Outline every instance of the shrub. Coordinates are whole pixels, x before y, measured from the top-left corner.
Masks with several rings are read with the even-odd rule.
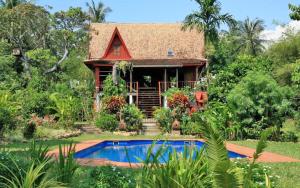
[[[104,167],[100,167],[92,168],[94,169],[90,172],[90,176],[92,179],[92,181],[89,186],[92,187],[111,188],[109,187],[120,188],[132,188],[136,187],[135,184],[135,179],[134,175],[131,170],[124,169],[108,166],[102,166]]]
[[[113,81],[112,75],[108,75],[104,81],[103,84],[103,94],[105,97],[114,96],[126,96],[127,92],[126,87],[126,82],[122,79],[119,76],[119,82],[117,86]]]
[[[26,125],[25,125],[23,133],[24,138],[29,139],[30,139],[34,137],[34,134],[36,130],[36,124],[34,122],[30,122]]]
[[[79,114],[80,108],[80,101],[79,99],[75,97],[70,95],[66,95],[59,93],[54,93],[50,95],[50,99],[54,102],[54,105],[51,107],[50,108],[56,111],[56,115],[61,123],[67,126],[72,126],[74,122]]]
[[[280,141],[285,142],[294,142],[294,143],[298,142],[298,137],[295,133],[291,131],[289,131],[282,133],[280,136]]]
[[[111,132],[115,131],[118,126],[118,121],[116,115],[112,114],[109,114],[105,112],[100,112],[98,116],[95,123],[97,127],[98,127],[104,131],[111,131]]]
[[[8,129],[12,129],[14,126],[15,128],[16,122],[13,116],[11,111],[8,109],[0,106],[0,137],[2,136],[4,131]]]
[[[278,134],[286,115],[290,112],[290,103],[288,99],[290,95],[288,88],[284,88],[278,85],[276,81],[270,76],[262,72],[251,72],[230,92],[227,98],[229,106],[233,113],[236,122],[241,125],[243,135],[249,138],[258,138],[261,131],[269,127],[273,126],[277,126],[277,139],[279,134]]]
[[[168,101],[168,106],[172,111],[173,117],[179,120],[180,120],[183,115],[187,113],[188,109],[190,106],[189,98],[182,92],[180,91],[181,92],[177,92],[172,95],[167,99]]]
[[[123,118],[125,122],[127,126],[126,125],[127,130],[132,131],[136,131],[140,129],[142,125],[142,121],[144,117],[143,113],[140,110],[140,109],[133,104],[131,105],[127,105],[122,108],[121,112],[122,120]]]
[[[172,129],[172,123],[174,120],[172,116],[172,113],[170,109],[166,108],[158,108],[153,112],[154,120],[155,118],[164,132],[170,132]]]
[[[104,109],[108,111],[108,112],[112,114],[116,114],[116,113],[120,112],[121,108],[126,104],[126,102],[124,98],[125,97],[119,96],[110,96],[112,97],[107,97],[103,99],[104,103]]]
[[[187,123],[183,123],[181,126],[181,128],[182,134],[187,135],[199,135],[201,132],[201,128],[199,124],[195,122],[189,121]]]

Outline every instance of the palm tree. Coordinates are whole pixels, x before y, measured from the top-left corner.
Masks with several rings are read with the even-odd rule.
[[[11,9],[16,6],[20,4],[30,2],[26,0],[0,0],[0,7],[7,8],[7,9]]]
[[[105,19],[106,15],[112,11],[110,7],[106,7],[101,1],[96,5],[94,1],[95,0],[91,0],[91,5],[90,3],[86,3],[87,7],[89,8],[88,13],[91,19],[91,22],[96,23],[100,23],[105,22]]]
[[[264,48],[263,44],[264,40],[262,39],[261,38],[261,33],[264,29],[264,24],[263,20],[258,19],[252,20],[251,21],[248,17],[245,21],[241,22],[239,22],[237,26],[233,29],[235,33],[234,41],[237,46],[238,46],[237,50],[240,51],[256,56],[258,53],[262,52]]]
[[[217,0],[194,0],[198,3],[199,7],[199,10],[192,13],[187,16],[186,17],[184,21],[183,28],[184,30],[188,28],[191,29],[195,28],[196,29],[200,32],[204,32],[204,34],[206,42],[214,42],[218,41],[218,30],[223,23],[227,24],[228,25],[232,25],[236,22],[235,21],[232,16],[232,15],[225,13],[227,14],[220,14],[221,9],[221,5],[219,1]]]

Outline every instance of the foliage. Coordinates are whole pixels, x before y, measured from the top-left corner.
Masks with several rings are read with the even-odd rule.
[[[112,96],[110,97],[105,97],[103,100],[103,108],[109,113],[114,114],[119,113],[124,106],[125,106],[126,102],[123,96]]]
[[[135,180],[133,175],[132,177],[132,173],[128,170],[120,168],[108,166],[104,166],[102,167],[98,167],[94,168],[90,171],[89,175],[92,179],[89,185],[90,187],[101,188],[108,188],[112,187],[117,188],[126,188],[135,187]]]
[[[111,7],[105,7],[105,6],[101,1],[96,5],[94,1],[95,0],[91,0],[91,5],[90,3],[86,3],[87,6],[89,10],[88,9],[88,13],[92,23],[100,23],[105,22],[105,19],[106,15],[112,11],[110,8]]]
[[[262,72],[251,72],[230,92],[227,98],[228,104],[232,110],[235,119],[241,126],[242,131],[243,135],[249,138],[258,138],[261,131],[271,126],[277,126],[277,139],[281,127],[286,115],[289,113],[289,109],[290,103],[288,99],[290,94],[288,88],[280,87],[272,77]]]
[[[142,172],[138,178],[137,187],[170,187],[174,188],[179,187],[210,187],[210,176],[207,174],[208,168],[207,160],[203,154],[205,152],[202,150],[199,152],[195,151],[191,148],[186,148],[182,154],[177,154],[175,150],[169,156],[169,160],[163,165],[160,164],[159,159],[167,150],[163,147],[159,148],[155,155],[151,153],[153,152],[154,142],[148,151],[146,160],[145,160]]]
[[[156,120],[164,132],[171,132],[172,128],[172,124],[174,120],[173,116],[172,118],[172,113],[170,109],[168,108],[158,108],[153,112],[153,116]]]
[[[79,112],[80,107],[79,106],[79,102],[78,98],[76,98],[70,95],[66,95],[59,93],[54,93],[50,95],[50,98],[54,103],[55,104],[51,109],[55,110],[57,118],[58,117],[59,117],[59,121],[63,123],[68,123],[65,125],[69,126],[72,125],[76,118]]]
[[[298,141],[298,137],[295,133],[291,131],[289,131],[282,133],[280,136],[280,141],[285,142],[292,142],[297,143]]]
[[[59,153],[58,158],[55,165],[55,170],[58,177],[57,177],[60,182],[66,183],[70,183],[72,180],[74,174],[78,167],[79,167],[76,162],[74,158],[75,148],[75,144],[73,144],[72,142],[68,145],[59,145]]]
[[[122,96],[126,96],[127,92],[126,87],[126,83],[123,79],[119,78],[119,84],[117,85],[114,84],[113,79],[111,75],[108,75],[104,81],[103,84],[103,94],[105,97],[110,96],[116,96],[120,95]]]
[[[144,115],[140,110],[138,107],[133,104],[129,105],[125,105],[121,110],[121,118],[125,121],[127,130],[132,131],[136,131],[140,129],[141,129],[142,125],[142,121],[144,117]]]
[[[29,139],[33,138],[34,136],[34,134],[36,130],[36,126],[37,126],[34,122],[30,122],[26,125],[25,125],[23,133],[24,138]]]
[[[115,114],[109,114],[105,112],[100,112],[98,115],[98,116],[95,123],[97,127],[98,127],[104,131],[115,131],[118,126],[118,122],[119,123]]]
[[[233,28],[234,32],[235,32],[234,43],[236,45],[236,49],[240,51],[242,51],[246,54],[254,55],[255,56],[262,52],[264,48],[263,44],[264,40],[262,40],[260,35],[264,29],[263,22],[262,20],[256,19],[252,21],[248,18],[243,22],[239,22],[237,26]]]
[[[195,0],[196,2],[199,6],[199,10],[192,13],[185,17],[184,24],[183,28],[186,29],[190,28],[191,29],[195,28],[196,29],[200,32],[204,32],[204,36],[207,41],[211,42],[215,42],[219,38],[218,33],[218,28],[219,30],[221,24],[226,23],[224,24],[231,25],[235,23],[235,22],[231,14],[225,13],[227,14],[221,14],[221,5],[219,1],[215,0]]]
[[[172,115],[173,115],[175,119],[180,119],[183,115],[187,113],[188,108],[190,107],[190,103],[189,98],[182,92],[180,91],[175,93],[168,98],[167,99],[168,103],[168,107],[172,110]]]
[[[229,64],[222,70],[220,70],[216,77],[212,82],[208,90],[209,94],[209,101],[217,101],[225,103],[226,102],[226,98],[229,92],[235,87],[237,83],[239,83],[244,76],[246,76],[249,71],[269,71],[271,67],[271,63],[269,59],[264,57],[255,57],[247,55],[239,55],[234,62],[233,62]]]
[[[291,79],[296,88],[300,89],[300,59],[298,60],[297,60],[294,67],[294,71],[292,73],[292,77]]]
[[[300,6],[296,6],[296,5],[289,4],[289,8],[292,12],[290,14],[290,18],[294,20],[300,20]]]

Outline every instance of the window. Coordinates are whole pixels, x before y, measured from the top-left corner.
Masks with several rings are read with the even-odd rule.
[[[121,52],[121,42],[118,40],[116,40],[113,44],[113,55],[116,56],[120,56]]]

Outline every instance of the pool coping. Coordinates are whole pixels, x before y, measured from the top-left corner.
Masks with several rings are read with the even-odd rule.
[[[83,159],[79,158],[75,160],[81,165],[84,166],[102,166],[109,165],[121,167],[138,168],[142,167],[144,165],[141,163],[132,163],[111,161],[107,159],[103,158],[99,159]],[[269,163],[292,162],[300,162],[300,160],[286,156],[270,152],[263,152],[260,156],[257,161],[260,162]],[[250,148],[226,142],[225,141],[227,150],[243,155],[250,160],[252,159],[253,154],[255,151],[255,149]],[[128,141],[132,140],[134,141],[136,139],[109,139],[105,140],[91,140],[85,141],[78,143],[76,143],[75,148],[75,152],[78,152],[98,144],[105,141]],[[178,140],[189,141],[198,141],[205,142],[205,140],[201,139],[165,139],[167,140],[174,141]],[[59,152],[59,151],[58,147],[57,149],[52,150],[47,154],[57,157]],[[137,139],[140,140],[150,140],[148,139]]]

